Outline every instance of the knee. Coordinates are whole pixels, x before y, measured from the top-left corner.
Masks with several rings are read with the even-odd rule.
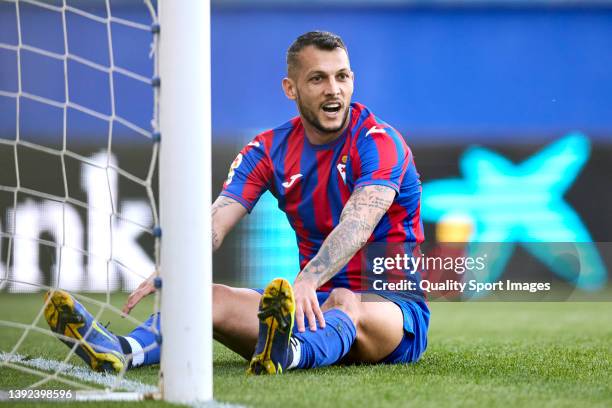
[[[212,284],[212,307],[213,323],[213,327],[217,327],[223,322],[227,320],[228,306],[228,300],[231,297],[233,289],[228,286],[220,284]]]
[[[331,292],[326,302],[326,309],[337,309],[341,310],[348,315],[357,327],[360,315],[360,301],[357,295],[353,292],[344,288],[334,288]]]

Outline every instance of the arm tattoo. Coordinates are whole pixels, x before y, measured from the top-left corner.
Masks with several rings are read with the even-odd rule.
[[[238,202],[230,198],[223,196],[219,196],[212,205],[211,210],[212,224],[211,222],[212,230],[212,241],[213,251],[216,251],[220,246],[223,240],[223,236],[216,225],[216,221],[215,217],[220,209],[228,206],[236,204],[240,205]]]
[[[221,244],[220,239],[217,232],[216,233],[215,229],[213,225],[212,232],[212,241],[213,251],[215,251],[219,248]]]
[[[238,204],[238,202],[230,198],[223,196],[219,196],[212,205],[211,210],[211,216],[214,218],[215,215],[219,209],[229,206],[229,205]]]
[[[353,192],[342,212],[339,223],[332,231],[325,240],[316,256],[310,261],[297,278],[312,280],[319,286],[326,282],[338,272],[365,244],[373,232],[375,227],[391,205],[395,196],[395,191],[389,187],[376,185],[360,187]]]

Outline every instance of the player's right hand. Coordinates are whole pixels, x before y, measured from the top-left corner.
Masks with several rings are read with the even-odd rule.
[[[150,294],[156,291],[154,284],[154,279],[157,275],[155,272],[150,276],[137,287],[129,296],[127,300],[122,309],[123,314],[129,314],[139,301]]]
[[[320,309],[316,293],[316,285],[313,283],[305,279],[300,274],[294,283],[293,289],[296,303],[295,316],[295,320],[299,332],[305,332],[305,318],[306,318],[310,331],[317,331],[317,320],[321,328],[325,328],[325,322],[322,311]]]

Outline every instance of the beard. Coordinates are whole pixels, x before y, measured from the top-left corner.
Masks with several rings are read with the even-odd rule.
[[[298,94],[296,98],[298,109],[302,117],[312,126],[316,129],[323,134],[330,133],[334,133],[339,132],[343,128],[347,121],[348,117],[349,110],[349,106],[345,106],[343,116],[341,123],[335,127],[326,127],[322,124],[317,115],[313,110],[309,109],[306,105],[302,103],[301,99]]]

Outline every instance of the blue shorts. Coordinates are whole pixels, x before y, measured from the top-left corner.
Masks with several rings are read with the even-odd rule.
[[[429,309],[424,299],[415,299],[411,296],[405,294],[394,292],[376,292],[379,296],[383,297],[399,306],[403,315],[404,335],[400,343],[393,352],[380,362],[391,364],[416,362],[426,350],[430,313]]]
[[[409,363],[416,362],[426,350],[427,344],[427,337],[430,314],[429,308],[423,299],[415,299],[414,296],[397,292],[360,292],[363,293],[372,293],[380,296],[394,303],[401,309],[403,316],[404,335],[400,343],[393,352],[383,359],[380,363],[390,364]],[[316,295],[320,306],[329,298],[330,292],[322,292],[318,291]],[[263,289],[252,289],[259,293],[263,295]]]

